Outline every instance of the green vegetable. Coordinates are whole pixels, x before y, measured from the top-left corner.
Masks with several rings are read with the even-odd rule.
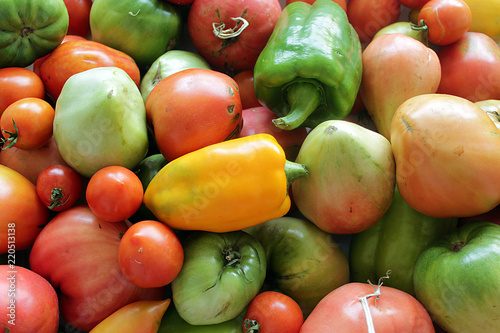
[[[359,89],[362,73],[362,53],[359,37],[348,21],[345,11],[336,3],[330,0],[316,0],[313,5],[300,1],[291,3],[284,8],[269,40],[259,56],[254,68],[254,83],[256,96],[262,104],[281,117],[273,121],[277,127],[289,130],[303,126],[313,127],[326,120],[335,119],[343,119],[351,110]]]
[[[183,21],[178,7],[166,1],[160,0],[94,0],[90,14],[90,25],[93,40],[124,52],[132,57],[143,72],[160,56],[169,50],[174,49],[180,42],[182,34]]]
[[[2,0],[0,3],[0,68],[9,67],[25,67],[31,64],[37,59],[46,55],[56,48],[62,41],[67,32],[69,24],[69,18],[67,9],[63,0]]]
[[[184,253],[184,261],[182,269],[171,285],[173,302],[179,315],[188,323],[192,325],[208,325],[219,324],[235,318],[243,311],[257,294],[264,283],[266,272],[266,259],[263,247],[255,238],[242,230],[224,233],[216,233],[201,231],[194,232],[187,237],[183,243]]]
[[[142,97],[136,84],[124,70],[116,67],[99,67],[75,74],[67,80],[56,103],[54,123],[54,138],[63,159],[80,174],[86,177],[90,177],[97,171],[106,166],[117,165],[132,169],[136,167],[145,157],[148,149],[148,135],[146,123],[146,112]]]
[[[455,229],[457,225],[457,218],[440,219],[422,214],[411,207],[403,200],[396,187],[392,204],[382,218],[373,226],[359,233],[352,235],[350,244],[349,259],[352,280],[358,282],[377,282],[390,269],[391,273],[388,279],[384,279],[384,285],[396,288],[414,295],[413,273],[415,265],[420,254],[433,242]]]

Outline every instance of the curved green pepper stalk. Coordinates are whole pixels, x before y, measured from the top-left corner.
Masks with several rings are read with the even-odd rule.
[[[285,97],[290,107],[290,112],[285,116],[272,120],[275,126],[281,129],[288,130],[292,130],[299,127],[322,103],[323,97],[323,90],[317,85],[319,84],[307,80],[294,82],[284,89]]]
[[[285,167],[285,172],[288,186],[296,180],[301,178],[305,178],[309,176],[309,172],[305,165],[299,163],[293,162],[286,160]]]

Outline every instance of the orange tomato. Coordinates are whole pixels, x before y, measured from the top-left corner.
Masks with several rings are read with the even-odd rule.
[[[14,146],[18,148],[28,150],[41,148],[44,145],[51,139],[53,132],[53,123],[55,115],[54,109],[49,103],[42,99],[38,98],[24,98],[11,104],[3,113],[0,118],[0,124],[3,137],[4,149],[10,148]]]
[[[33,97],[43,99],[45,95],[45,87],[40,77],[29,69],[17,67],[0,68],[0,116],[6,108],[15,101],[28,97]]]
[[[398,189],[403,199],[413,208],[426,215],[442,218],[462,216],[466,217],[484,213],[492,209],[500,203],[500,175],[497,167],[500,163],[500,132],[488,115],[477,105],[461,97],[443,94],[426,94],[411,98],[400,105],[395,114],[391,126],[391,143],[396,164],[396,178]]]

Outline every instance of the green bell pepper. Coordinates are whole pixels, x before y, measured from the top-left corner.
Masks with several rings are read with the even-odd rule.
[[[350,244],[349,257],[351,280],[357,282],[376,282],[390,270],[389,279],[384,280],[384,285],[398,289],[414,295],[413,273],[416,262],[422,252],[435,241],[457,228],[457,218],[450,218],[444,219],[427,216],[415,210],[404,201],[396,187],[393,202],[383,217],[373,226],[359,233],[352,235]]]
[[[361,81],[362,71],[362,51],[359,37],[349,22],[345,11],[336,2],[329,0],[316,0],[313,5],[300,1],[291,3],[284,8],[266,45],[259,56],[254,68],[254,86],[256,95],[260,102],[280,117],[273,121],[277,127],[289,130],[299,127],[314,127],[325,120],[336,119],[343,119],[351,110],[357,95]]]

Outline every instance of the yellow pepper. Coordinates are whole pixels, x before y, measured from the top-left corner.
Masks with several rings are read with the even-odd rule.
[[[498,43],[500,42],[500,0],[464,0],[467,4],[471,10],[472,16],[472,21],[470,26],[469,31],[478,32],[484,33],[492,38]]]
[[[144,194],[144,204],[158,219],[173,229],[188,230],[199,230],[215,232],[226,232],[240,230],[285,215],[290,208],[291,202],[288,192],[289,183],[298,178],[307,176],[308,172],[303,165],[287,161],[283,150],[274,137],[268,134],[257,134],[227,141],[208,146],[180,157],[166,164],[150,182]]]

